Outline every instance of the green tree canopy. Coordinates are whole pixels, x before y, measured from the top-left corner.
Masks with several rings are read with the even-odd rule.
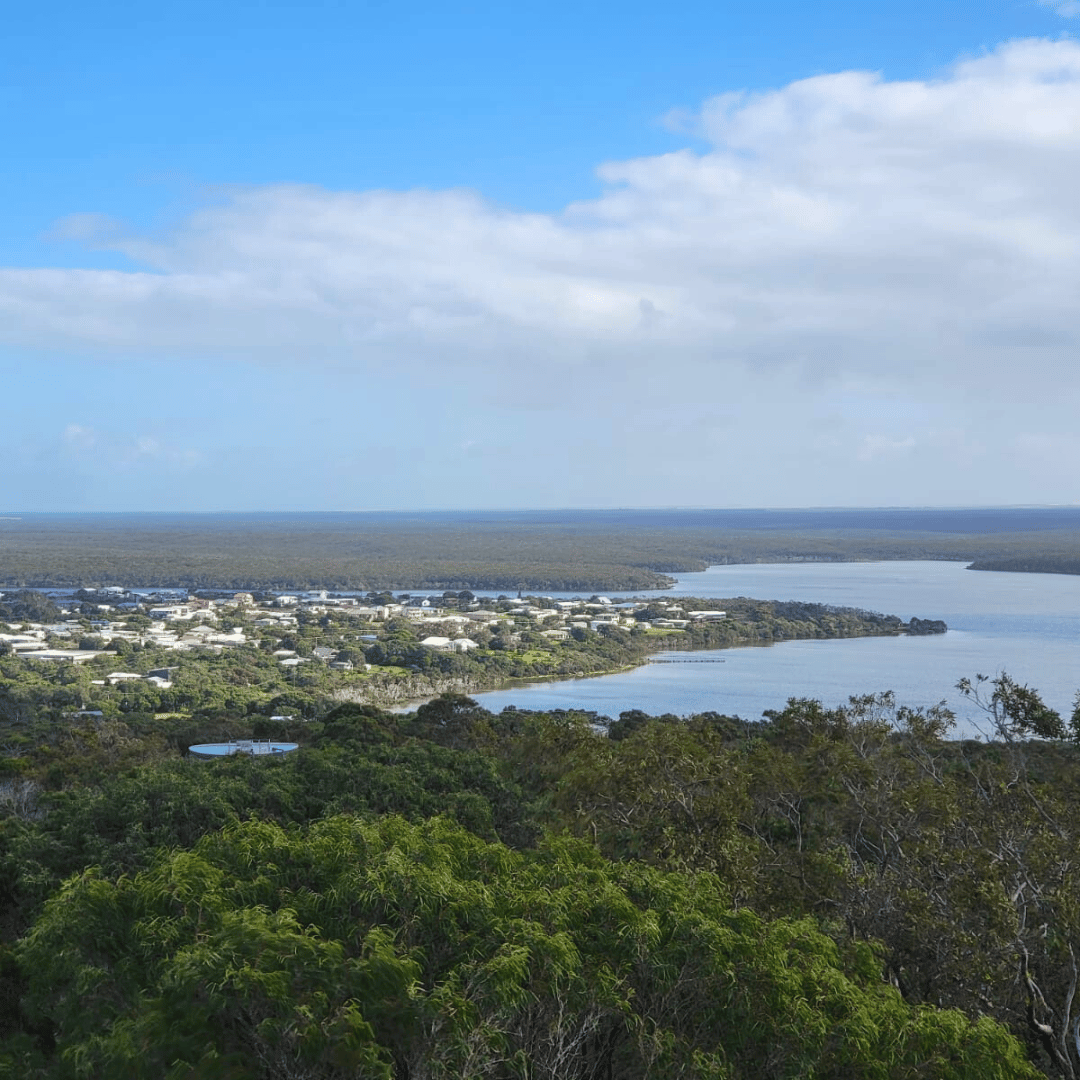
[[[1008,1032],[988,1020],[970,1021],[958,1013],[909,1006],[882,979],[873,948],[856,942],[842,948],[805,920],[764,920],[749,911],[732,911],[718,879],[607,862],[580,842],[553,841],[528,854],[481,840],[445,819],[415,825],[391,816],[370,823],[338,816],[299,830],[250,821],[204,837],[193,850],[166,853],[152,869],[111,882],[92,869],[75,876],[49,904],[16,953],[28,980],[27,1006],[32,1020],[56,1041],[45,1077],[131,1078],[434,1077],[549,1078],[753,1078],[1015,1080],[1037,1076]]]

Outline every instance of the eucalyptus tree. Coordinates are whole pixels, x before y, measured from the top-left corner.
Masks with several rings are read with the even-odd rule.
[[[908,1004],[882,980],[873,947],[856,941],[839,946],[807,920],[768,920],[730,907],[724,887],[714,875],[665,873],[631,863],[609,863],[580,841],[551,841],[528,854],[483,841],[444,819],[415,825],[390,816],[369,823],[340,816],[297,831],[253,821],[204,837],[192,851],[169,851],[148,871],[113,881],[92,869],[73,877],[51,901],[15,953],[26,980],[26,1029],[41,1035],[36,1050],[24,1037],[15,1050],[42,1078],[300,1078],[333,1080],[486,1077],[496,1080],[696,1080],[927,1079],[1020,1080],[1036,1077],[1019,1044],[993,1021]]]

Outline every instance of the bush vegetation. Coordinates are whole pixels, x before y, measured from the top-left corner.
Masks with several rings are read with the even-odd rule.
[[[2,783],[0,886],[0,1070],[12,1077],[617,1077],[1029,1077],[1075,1073],[1075,947],[1080,942],[1077,726],[1046,710],[1036,693],[1005,678],[964,684],[987,711],[988,742],[951,742],[947,710],[907,710],[885,695],[856,698],[839,710],[796,699],[756,724],[711,713],[683,719],[628,712],[611,722],[580,713],[487,712],[465,695],[444,695],[406,715],[341,704],[303,728],[301,750],[285,758],[194,762],[168,747],[110,763],[52,789],[14,774]]]

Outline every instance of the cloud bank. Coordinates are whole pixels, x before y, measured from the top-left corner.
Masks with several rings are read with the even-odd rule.
[[[848,425],[851,462],[909,468],[927,448],[974,461],[996,440],[1014,439],[1028,469],[1038,469],[1035,434],[1053,437],[1053,410],[1076,405],[1080,332],[1080,46],[1071,40],[1011,42],[925,81],[892,82],[873,72],[850,71],[802,80],[770,92],[725,94],[706,102],[690,123],[701,148],[602,165],[602,196],[547,215],[494,206],[470,191],[344,192],[292,185],[232,190],[164,235],[131,235],[120,225],[85,213],[57,226],[60,234],[128,255],[142,270],[0,270],[0,341],[12,347],[111,357],[199,357],[391,372],[404,361],[434,378],[470,380],[492,398],[555,408],[562,397],[607,391],[622,404],[653,408],[661,382],[688,386],[712,401],[737,392],[745,408],[794,414],[807,399],[822,401],[820,445]]]

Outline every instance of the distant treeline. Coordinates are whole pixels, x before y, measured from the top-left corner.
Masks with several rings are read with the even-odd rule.
[[[1010,557],[975,560],[968,569],[987,571],[1004,571],[1038,573],[1073,574],[1080,574],[1080,554],[1074,552],[1070,554],[1020,555]]]
[[[1014,569],[1074,573],[1080,571],[1080,512],[1020,511],[674,511],[436,514],[34,515],[0,522],[0,587],[62,587],[86,584],[229,589],[479,589],[497,591],[638,591],[670,585],[670,575],[703,570],[710,565],[757,562],[928,559],[968,561],[981,569]]]

